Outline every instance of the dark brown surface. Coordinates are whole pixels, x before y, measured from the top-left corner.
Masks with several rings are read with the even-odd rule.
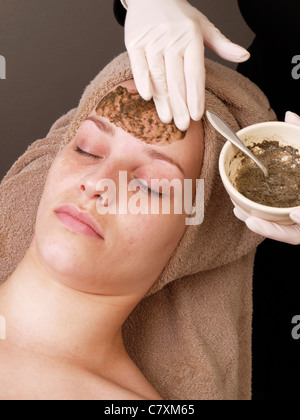
[[[45,137],[51,126],[59,117],[77,106],[84,89],[102,68],[117,55],[125,50],[123,35],[123,28],[115,21],[111,0],[0,0],[0,54],[5,56],[7,64],[7,80],[0,80],[0,175],[1,179],[14,162],[34,140]]]

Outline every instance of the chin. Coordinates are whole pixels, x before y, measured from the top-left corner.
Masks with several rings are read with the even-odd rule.
[[[92,273],[89,273],[89,267],[94,266],[88,262],[92,255],[85,246],[84,242],[78,237],[71,238],[64,235],[57,234],[45,236],[43,234],[41,238],[37,236],[35,240],[37,250],[40,258],[44,265],[59,275],[74,278],[89,278]]]

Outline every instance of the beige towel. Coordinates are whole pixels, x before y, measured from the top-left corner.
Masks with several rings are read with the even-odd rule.
[[[218,157],[224,143],[204,118],[205,134],[205,154],[201,178],[205,179],[205,219],[202,225],[187,227],[185,234],[157,282],[146,297],[137,307],[126,322],[123,331],[126,348],[134,361],[164,399],[210,399],[251,399],[251,389],[252,274],[256,246],[264,239],[249,231],[244,224],[234,217],[233,206],[222,185],[218,171]],[[77,109],[71,111],[55,123],[46,139],[34,142],[7,174],[0,187],[0,232],[1,248],[0,252],[1,282],[5,281],[25,254],[33,235],[36,213],[48,170],[58,150],[70,141],[78,127],[105,94],[118,83],[132,78],[129,60],[126,53],[118,57],[104,69],[86,89]],[[258,88],[242,76],[231,70],[207,60],[207,108],[216,111],[236,130],[251,124],[276,118],[266,98]]]

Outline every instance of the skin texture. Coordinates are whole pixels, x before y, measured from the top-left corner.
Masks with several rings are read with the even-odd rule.
[[[102,118],[102,122],[110,123],[110,134],[101,130],[95,122],[88,120],[82,123],[73,141],[57,155],[50,169],[38,212],[34,237],[30,248],[14,273],[0,288],[0,309],[7,322],[7,339],[0,342],[0,399],[160,399],[158,394],[129,357],[125,349],[122,337],[122,326],[132,311],[158,278],[177,246],[185,230],[185,214],[153,215],[116,214],[99,215],[95,208],[100,195],[95,187],[100,178],[110,178],[118,184],[119,171],[127,171],[128,179],[138,177],[148,181],[153,178],[184,178],[177,167],[161,160],[154,160],[145,154],[145,150],[149,145]],[[181,164],[187,178],[196,180],[200,173],[203,155],[203,131],[200,123],[194,123],[184,139],[165,146],[153,146]],[[71,203],[93,216],[97,224],[102,230],[104,239],[82,235],[67,228],[58,218],[55,211],[59,206]],[[123,84],[127,89],[134,89],[133,80]],[[99,118],[94,110],[90,116]],[[76,151],[79,146],[86,155]]]
[[[124,87],[118,86],[115,90],[111,92],[101,100],[96,108],[97,115],[101,117],[108,118],[110,122],[123,129],[123,130],[144,141],[148,144],[153,144],[166,145],[185,138],[186,134],[178,129],[173,122],[166,124],[162,123],[156,112],[154,101],[145,101],[136,91],[130,92]]]

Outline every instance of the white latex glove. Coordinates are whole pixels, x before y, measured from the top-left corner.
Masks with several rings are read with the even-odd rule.
[[[237,206],[234,210],[236,217],[246,223],[247,227],[252,231],[258,234],[267,238],[294,245],[300,245],[300,208],[292,212],[290,216],[291,220],[296,224],[289,226],[283,226],[252,216],[247,218],[243,215]],[[300,126],[300,117],[292,112],[287,112],[285,120],[286,122],[295,124]]]
[[[199,121],[203,117],[205,100],[205,74],[204,53],[205,45],[215,52],[221,57],[231,62],[244,62],[251,56],[244,48],[232,43],[201,13],[185,0],[127,0],[128,10],[125,25],[125,42],[131,61],[135,82],[140,95],[146,100],[154,99],[160,119],[165,123],[170,123],[173,119],[178,128],[184,131],[189,127],[191,117],[194,121]]]

